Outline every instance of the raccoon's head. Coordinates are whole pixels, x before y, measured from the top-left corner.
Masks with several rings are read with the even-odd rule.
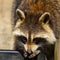
[[[50,44],[54,44],[54,43],[56,40],[55,36],[52,29],[51,28],[49,23],[50,17],[50,13],[48,12],[44,12],[44,13],[39,15],[39,16],[38,18],[35,14],[35,16],[32,14],[27,13],[29,14],[27,14],[21,10],[19,9],[18,8],[16,12],[17,12],[18,19],[16,23],[15,28],[13,32],[13,33],[15,37],[16,42],[16,46],[17,50],[25,52],[23,54],[25,57],[29,57],[30,58],[37,55],[38,54],[42,51],[42,47],[47,46]]]

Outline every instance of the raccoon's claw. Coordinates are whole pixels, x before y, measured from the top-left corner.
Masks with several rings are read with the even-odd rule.
[[[34,53],[29,56],[29,58],[30,58],[34,57],[40,53],[40,50],[36,51]]]
[[[27,53],[25,51],[24,55],[25,59],[27,57]]]
[[[33,54],[28,57],[31,58],[35,56],[35,54]]]

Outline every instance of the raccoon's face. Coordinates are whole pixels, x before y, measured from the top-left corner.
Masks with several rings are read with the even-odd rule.
[[[50,28],[50,25],[49,25],[50,13],[46,12],[41,15],[40,15],[40,17],[37,18],[35,15],[34,18],[33,18],[33,16],[30,15],[27,15],[22,11],[20,9],[17,9],[17,14],[19,19],[17,20],[16,25],[13,33],[15,37],[15,40],[16,40],[16,48],[17,48],[17,50],[19,50],[19,51],[21,50],[22,51],[24,52],[23,54],[25,57],[28,57],[31,58],[37,55],[37,54],[39,54],[40,52],[42,52],[42,47],[44,47],[44,46],[48,46],[49,44],[53,44],[56,40],[55,36],[54,36],[53,30]],[[34,18],[35,18],[35,19]],[[34,19],[34,20],[33,19]]]

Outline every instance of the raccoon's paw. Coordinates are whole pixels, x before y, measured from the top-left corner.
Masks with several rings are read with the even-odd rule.
[[[24,53],[24,57],[26,58],[27,57],[27,53],[25,51]]]
[[[30,55],[29,58],[33,58],[34,57],[40,53],[40,50],[36,50],[38,51],[32,52],[34,53]]]

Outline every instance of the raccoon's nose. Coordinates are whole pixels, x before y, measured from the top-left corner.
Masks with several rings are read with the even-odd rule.
[[[28,54],[32,54],[32,51],[31,50],[27,50],[27,52]]]

